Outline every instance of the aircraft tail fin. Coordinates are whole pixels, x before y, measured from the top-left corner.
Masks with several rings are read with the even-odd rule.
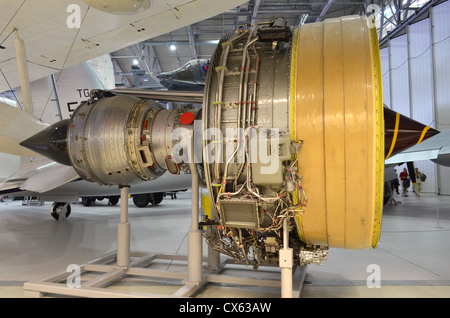
[[[51,77],[47,77],[36,80],[30,83],[33,102],[34,114],[46,122],[51,124],[60,120],[57,115],[59,111],[56,106],[56,93],[58,98],[61,115],[63,119],[69,118],[72,112],[84,101],[89,99],[90,90],[95,89],[107,89],[114,88],[114,86],[105,86],[99,77],[100,71],[95,71],[94,66],[86,62],[65,69],[54,75],[56,90],[54,90]],[[111,72],[105,72],[101,79],[107,78],[109,83],[111,75],[114,80],[114,74],[112,70],[112,62],[111,65]],[[21,105],[23,100],[20,86],[16,90],[16,95],[18,100]]]

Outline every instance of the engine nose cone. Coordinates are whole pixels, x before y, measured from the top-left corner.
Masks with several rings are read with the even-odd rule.
[[[385,159],[386,159],[431,137],[441,132],[400,114],[385,107],[384,109],[385,129]]]
[[[21,142],[20,145],[24,147],[34,151],[42,155],[59,163],[66,165],[71,165],[67,150],[67,129],[69,120],[67,119],[56,123],[52,125],[44,130]]]

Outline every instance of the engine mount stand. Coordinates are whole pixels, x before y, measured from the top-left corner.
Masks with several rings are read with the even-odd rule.
[[[198,227],[199,217],[199,178],[195,165],[191,163],[192,185],[191,229],[188,234],[188,257],[174,254],[158,254],[130,251],[130,224],[128,220],[128,186],[121,187],[120,221],[118,225],[117,246],[117,251],[107,254],[102,257],[80,266],[78,272],[64,272],[36,282],[25,282],[24,287],[24,297],[43,297],[47,295],[63,295],[67,296],[100,298],[105,297],[129,297],[133,298],[142,297],[159,298],[192,297],[208,284],[212,283],[223,284],[262,286],[281,288],[283,297],[299,297],[306,272],[306,265],[295,268],[293,276],[292,251],[286,244],[285,249],[280,255],[281,279],[270,279],[248,278],[249,275],[241,276],[225,275],[227,265],[245,270],[245,266],[233,264],[234,260],[230,259],[220,263],[220,254],[209,248],[208,253],[208,258],[204,259],[202,255],[202,235]],[[115,283],[126,278],[127,276],[140,277],[144,283],[150,279],[169,279],[181,281],[182,286],[172,294],[147,293],[107,289]],[[148,267],[159,260],[187,262],[187,273],[154,269]],[[293,277],[297,288],[293,291]],[[205,274],[204,267],[208,269]]]

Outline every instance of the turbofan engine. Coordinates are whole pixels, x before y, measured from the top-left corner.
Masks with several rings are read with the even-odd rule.
[[[390,111],[384,113],[378,41],[375,28],[366,17],[355,16],[304,25],[294,31],[281,19],[252,28],[242,28],[221,40],[211,59],[204,92],[202,111],[189,105],[169,111],[153,100],[118,95],[108,92],[93,92],[90,100],[80,106],[69,120],[56,124],[21,144],[62,163],[72,165],[83,179],[105,185],[129,185],[157,178],[167,170],[174,174],[191,169],[190,161],[193,157],[208,191],[211,204],[211,218],[201,223],[209,228],[202,233],[212,248],[254,267],[277,260],[280,250],[287,241],[292,246],[297,264],[318,263],[327,258],[327,247],[362,249],[378,246],[383,202],[383,171],[385,158],[433,135],[436,131],[410,120],[404,138],[399,138],[402,123],[407,120]],[[282,227],[285,222],[288,228],[284,235]],[[193,156],[188,145],[194,144]]]

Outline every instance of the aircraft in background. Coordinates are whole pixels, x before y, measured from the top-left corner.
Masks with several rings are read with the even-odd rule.
[[[75,4],[69,0],[54,0],[30,1],[22,3],[11,0],[5,0],[0,6],[0,21],[7,21],[2,33],[2,52],[0,61],[5,79],[0,78],[0,93],[21,85],[19,73],[17,53],[14,37],[23,41],[27,55],[23,59],[28,66],[28,76],[30,81],[48,81],[48,77],[56,72],[123,48],[128,45],[140,42],[214,16],[245,2],[244,0],[210,1],[214,5],[198,10],[203,3],[189,0],[154,2],[150,8],[131,12],[124,6],[114,4],[114,12],[104,12],[81,2],[76,3],[80,10],[79,16],[67,9]],[[114,188],[91,187],[79,178],[74,169],[36,155],[36,153],[19,146],[20,142],[62,118],[43,118],[37,109],[33,110],[33,106],[40,105],[47,107],[52,96],[43,94],[43,103],[39,100],[39,91],[33,95],[33,102],[25,108],[29,113],[0,102],[0,142],[1,158],[13,163],[9,165],[2,163],[0,178],[5,179],[0,185],[0,194],[18,193],[31,196],[39,195],[43,200],[56,201],[64,204],[52,207],[51,212],[55,215],[70,212],[69,202],[78,201],[78,196],[90,195],[95,196],[103,196],[108,193],[118,194],[118,190]],[[66,118],[83,101],[89,98],[89,91],[97,86],[72,86],[74,97],[60,102],[62,113],[59,117]],[[154,192],[173,191],[189,183],[179,176],[172,182],[169,174],[154,182],[142,184],[147,190],[140,190],[138,185],[133,190],[146,194],[154,188]],[[60,90],[60,100],[66,96]],[[119,13],[112,20],[111,13]],[[77,17],[80,23],[76,26]]]
[[[132,76],[133,78],[134,88],[151,89],[166,89],[165,87],[158,82],[155,78],[151,76],[144,70],[135,65],[132,65],[131,68],[130,72],[126,72],[118,73],[119,75],[126,76]],[[125,84],[117,84],[116,82],[116,88],[125,88]]]
[[[398,166],[405,164],[412,183],[416,183],[414,162],[426,160],[430,160],[435,163],[446,167],[450,167],[450,130],[442,130],[438,131],[424,125],[422,126],[423,130],[419,129],[415,131],[410,128],[410,124],[406,123],[403,128],[396,131],[390,131],[386,133],[390,135],[388,138],[391,142],[386,148],[397,143],[401,143],[409,140],[409,142],[416,140],[418,142],[412,142],[413,146],[404,149],[391,157],[387,156],[385,160],[385,182],[390,183],[390,181],[398,178],[398,174],[393,170]],[[414,121],[405,116],[398,114],[398,121]],[[385,193],[385,204],[389,195],[389,188]],[[424,139],[429,132],[433,132],[433,134]],[[385,111],[392,111],[385,107]]]
[[[34,97],[34,113],[42,113],[48,121],[43,121],[32,115],[18,108],[0,102],[0,136],[1,148],[0,159],[2,163],[0,167],[0,195],[5,195],[29,197],[37,197],[42,201],[55,201],[50,210],[51,216],[58,220],[60,213],[64,212],[66,217],[70,215],[70,202],[78,202],[80,197],[84,206],[92,204],[97,198],[107,198],[110,204],[117,205],[119,198],[119,189],[112,187],[101,187],[95,184],[82,180],[73,168],[52,161],[20,146],[19,142],[48,127],[50,123],[57,121],[53,111],[55,101],[50,101],[49,97],[53,88],[50,79],[44,78],[31,83],[31,90]],[[61,115],[63,119],[69,118],[74,110],[83,102],[89,99],[90,89],[104,89],[103,85],[90,65],[86,62],[63,71],[59,79],[58,92]],[[190,178],[174,178],[169,174],[154,182],[143,183],[134,187],[131,192],[134,204],[139,207],[144,207],[149,204],[158,205],[163,199],[165,192],[184,190],[190,186]],[[20,88],[14,91],[20,103],[22,94]],[[45,107],[50,111],[44,113]]]
[[[150,89],[158,90],[159,89],[176,90],[189,91],[203,91],[210,60],[206,59],[195,59],[189,61],[181,67],[172,71],[159,73],[155,75],[159,82],[155,81],[155,79],[149,75],[143,70],[138,67],[133,65],[130,73],[122,73],[122,75],[132,75],[134,80],[135,88]]]
[[[185,65],[175,70],[168,72],[163,72],[156,75],[156,77],[160,80],[160,84],[161,84],[169,90],[197,91],[202,91],[204,88],[206,76],[208,70],[209,64],[209,59],[196,59],[194,60],[188,61]]]
[[[443,166],[450,167],[450,130],[441,130],[440,133],[412,147],[407,149],[400,153],[386,160],[386,164],[394,164],[424,160],[430,160],[438,164]]]
[[[212,17],[246,2],[245,0],[229,0],[225,1],[211,0],[206,8],[203,1],[181,0],[153,1],[149,9],[133,14],[123,14],[113,15],[98,10],[80,1],[76,2],[80,9],[81,18],[79,27],[70,24],[73,13],[67,11],[70,5],[75,3],[71,0],[47,0],[19,2],[12,0],[3,0],[0,5],[0,23],[3,31],[1,35],[2,46],[0,62],[8,83],[0,77],[0,93],[20,85],[19,74],[14,41],[14,28],[18,29],[18,34],[25,44],[27,59],[29,66],[29,76],[31,81],[46,77],[62,69],[70,67],[123,48],[132,44],[144,41]],[[117,2],[111,0],[111,5]]]

